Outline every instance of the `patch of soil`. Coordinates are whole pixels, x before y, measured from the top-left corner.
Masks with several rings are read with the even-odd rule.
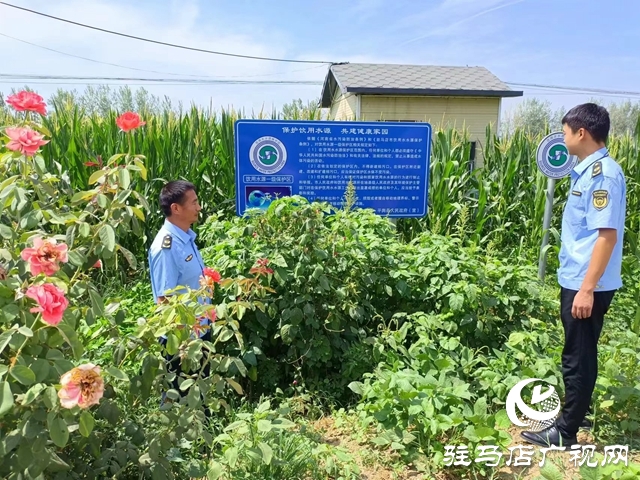
[[[343,448],[352,456],[361,470],[361,480],[423,480],[428,477],[408,467],[401,468],[402,463],[399,457],[391,451],[372,449],[364,440],[359,441],[353,431],[346,426],[338,428],[333,417],[327,417],[311,423],[312,428],[318,433],[327,444]],[[512,427],[507,430],[513,440],[506,450],[497,450],[503,454],[491,480],[532,480],[541,478],[541,469],[552,463],[561,473],[564,480],[583,480],[580,471],[580,460],[576,461],[572,459],[569,446],[565,451],[548,451],[545,456],[544,465],[540,466],[543,456],[542,448],[525,442],[520,433],[523,429]],[[595,443],[592,434],[581,430],[576,437],[581,445],[595,445],[595,451],[603,455],[605,445]],[[446,468],[434,478],[438,480],[458,480],[458,477],[446,471]],[[640,451],[629,451],[629,462],[640,462]],[[524,454],[532,448],[533,456]],[[523,447],[527,449],[522,453],[517,447]],[[510,459],[510,465],[506,464]]]
[[[338,428],[333,418],[327,417],[311,423],[312,428],[322,437],[322,441],[330,445],[342,448],[350,454],[360,469],[362,480],[423,480],[422,474],[411,470],[407,467],[401,468],[398,456],[384,451],[373,450],[355,438],[354,434],[345,427]]]
[[[514,449],[513,453],[507,449],[503,454],[495,480],[531,480],[541,478],[541,469],[552,463],[562,474],[565,480],[579,480],[583,478],[580,472],[580,463],[582,459],[582,451],[577,460],[572,457],[570,445],[565,451],[548,451],[545,456],[543,465],[539,466],[543,459],[542,447],[527,443],[520,435],[521,429],[517,427],[512,427],[507,430],[513,440],[508,448],[521,447],[533,448],[533,456],[522,457],[521,466],[516,466],[517,460],[520,453],[520,449]],[[577,436],[578,443],[584,446],[595,446],[595,451],[603,455],[606,445],[596,444],[592,435],[585,431],[580,431]],[[629,462],[637,460],[640,454],[629,451]],[[510,460],[511,454],[511,465],[507,467],[506,462]],[[522,465],[524,459],[531,465]]]

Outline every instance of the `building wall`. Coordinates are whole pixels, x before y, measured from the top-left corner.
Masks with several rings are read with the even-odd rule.
[[[472,137],[484,139],[486,126],[490,123],[497,125],[499,117],[500,105],[500,98],[433,97],[414,97],[370,96],[364,95],[361,99],[361,121],[402,120],[422,121],[431,123],[434,129],[451,127],[458,128],[466,127]]]
[[[475,164],[480,167],[483,163],[482,150],[484,145],[487,125],[491,124],[494,131],[499,124],[501,102],[501,98],[457,97],[392,96],[372,95],[360,95],[360,121],[410,121],[427,122],[432,125],[434,132],[441,128],[448,128],[467,129],[471,141],[476,141],[476,155]],[[329,119],[334,120],[352,120],[356,119],[358,99],[355,94],[340,95],[340,91],[336,89],[336,97],[330,110]]]
[[[427,122],[432,125],[434,132],[441,128],[468,129],[470,141],[476,141],[476,165],[481,166],[483,162],[481,152],[485,142],[486,128],[491,123],[493,130],[498,126],[501,98],[449,97],[437,97],[385,96],[363,95],[361,99],[361,121],[386,121],[390,120],[403,121],[408,120],[412,121]]]
[[[356,119],[357,99],[356,95],[349,93],[345,96],[341,95],[339,90],[337,90],[330,110],[329,117],[331,120],[340,121],[351,121]]]

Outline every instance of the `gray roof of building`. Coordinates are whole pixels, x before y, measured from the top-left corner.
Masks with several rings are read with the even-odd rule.
[[[502,81],[484,67],[381,64],[356,64],[347,63],[331,65],[324,83],[320,105],[325,108],[330,106],[333,93],[337,87],[344,94],[349,93],[379,95],[459,96],[508,97],[522,96],[524,92],[512,90]]]

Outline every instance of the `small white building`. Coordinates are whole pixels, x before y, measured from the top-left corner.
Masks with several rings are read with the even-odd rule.
[[[523,96],[523,92],[512,90],[484,67],[473,67],[379,64],[361,64],[346,63],[331,65],[325,80],[321,96],[321,108],[329,108],[328,120],[429,122],[434,129],[451,127],[459,129],[467,128],[472,142],[472,158],[475,158],[475,142],[484,142],[487,126],[491,124],[495,130],[499,126],[502,98]]]

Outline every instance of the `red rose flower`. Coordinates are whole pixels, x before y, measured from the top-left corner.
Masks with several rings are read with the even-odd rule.
[[[122,131],[127,132],[138,128],[146,124],[146,122],[141,121],[140,117],[137,113],[131,112],[125,112],[116,119],[116,124]]]
[[[220,273],[213,269],[208,267],[205,267],[203,272],[205,277],[212,282],[216,283],[220,283],[221,277]]]

